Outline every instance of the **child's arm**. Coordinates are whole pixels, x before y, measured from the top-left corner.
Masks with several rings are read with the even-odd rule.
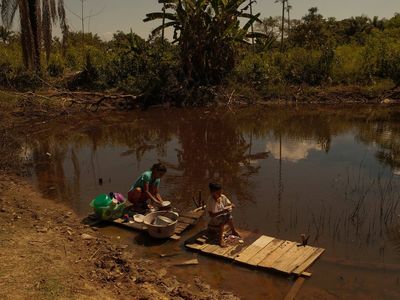
[[[212,217],[214,217],[225,214],[231,212],[231,209],[230,208],[226,208],[223,210],[215,213],[210,211],[209,210],[209,215]]]

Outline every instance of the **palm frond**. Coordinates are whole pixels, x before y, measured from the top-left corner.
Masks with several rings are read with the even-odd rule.
[[[146,14],[146,18],[142,21],[147,22],[152,21],[158,19],[163,19],[164,16],[167,19],[174,21],[178,20],[177,19],[176,15],[175,15],[171,13],[165,13],[165,14],[162,12],[153,12],[155,13],[150,13]]]
[[[7,29],[11,27],[16,13],[18,8],[19,2],[18,0],[4,0],[0,3],[2,4],[1,9],[1,15],[3,22]]]

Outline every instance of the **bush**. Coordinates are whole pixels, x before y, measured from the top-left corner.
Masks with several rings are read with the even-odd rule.
[[[57,54],[51,56],[47,67],[47,71],[50,76],[55,77],[63,75],[65,69],[65,65],[64,61],[61,57],[61,56]]]
[[[83,58],[81,52],[82,52],[81,49],[78,50],[74,48],[68,48],[65,55],[65,61],[66,67],[67,67],[74,70],[79,69],[83,66]]]
[[[334,61],[334,53],[333,48],[327,47],[322,50],[309,50],[302,48],[293,48],[282,54],[276,55],[275,62],[278,68],[282,69],[284,79],[288,82],[297,84],[306,83],[312,85],[320,84],[325,81],[330,77],[331,72]]]
[[[367,78],[372,79],[375,77],[392,79],[396,84],[400,84],[400,44],[397,39],[389,38],[383,34],[379,34],[372,37],[368,40],[363,52],[364,59],[362,64],[363,72]]]
[[[254,85],[259,86],[267,84],[276,84],[282,80],[282,75],[277,67],[273,62],[271,58],[271,54],[267,52],[254,54],[250,52],[246,54],[244,58],[238,63],[234,71],[234,74],[237,80],[241,82],[249,82]]]
[[[331,75],[333,82],[338,83],[351,84],[365,81],[365,75],[362,68],[363,60],[363,55],[364,47],[353,44],[336,47],[335,53],[335,58],[334,63],[332,69]]]

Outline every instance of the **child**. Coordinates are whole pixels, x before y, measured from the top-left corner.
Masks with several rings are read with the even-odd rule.
[[[153,205],[159,207],[163,207],[163,200],[160,195],[159,192],[160,179],[164,176],[167,171],[166,167],[160,163],[155,163],[150,170],[146,171],[140,175],[132,186],[128,193],[128,199],[133,205],[134,210],[141,213],[145,212],[147,208],[151,208]]]
[[[209,225],[215,225],[219,226],[219,243],[221,247],[225,247],[226,245],[223,238],[224,230],[225,225],[228,224],[230,227],[233,235],[240,237],[239,233],[235,229],[233,224],[232,215],[231,213],[234,206],[226,196],[222,192],[222,186],[217,183],[210,183],[209,187],[211,195],[208,200],[207,206],[208,212],[211,218]]]

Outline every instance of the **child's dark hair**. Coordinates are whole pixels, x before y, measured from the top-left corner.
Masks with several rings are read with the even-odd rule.
[[[208,184],[210,185],[209,186],[210,192],[216,192],[222,190],[222,185],[218,183],[212,182]]]
[[[151,171],[156,171],[162,173],[163,173],[167,172],[167,168],[161,163],[155,163],[157,164],[153,164],[152,168],[151,166]]]

